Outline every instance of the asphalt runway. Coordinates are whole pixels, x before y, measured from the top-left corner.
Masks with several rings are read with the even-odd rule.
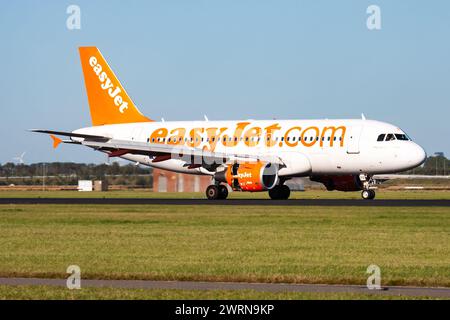
[[[252,290],[264,292],[292,292],[315,293],[348,293],[371,294],[377,294],[398,296],[421,297],[450,298],[450,288],[411,287],[401,286],[396,286],[384,287],[380,290],[369,290],[366,286],[350,285],[299,284],[269,283],[217,282],[174,281],[131,280],[95,280],[81,279],[81,288],[86,287],[107,287],[129,289],[166,289],[189,290]],[[55,286],[66,287],[66,279],[19,278],[0,278],[0,285],[11,285],[15,286],[24,285],[35,285]]]
[[[91,204],[116,205],[221,205],[244,206],[267,206],[271,205],[278,206],[343,206],[372,207],[450,207],[450,200],[410,200],[400,199],[378,200],[348,199],[303,199],[281,200],[259,199],[238,199],[218,200],[196,199],[186,199],[138,198],[0,198],[0,204],[54,204],[77,205],[93,205]]]

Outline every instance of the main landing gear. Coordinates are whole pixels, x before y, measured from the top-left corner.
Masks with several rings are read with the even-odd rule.
[[[276,200],[286,200],[289,198],[290,194],[290,190],[288,186],[284,185],[278,185],[273,188],[268,191],[270,192],[268,192],[271,199]]]
[[[209,200],[211,200],[226,199],[228,196],[228,190],[226,186],[221,184],[219,185],[211,185],[207,187],[206,191],[206,195]]]

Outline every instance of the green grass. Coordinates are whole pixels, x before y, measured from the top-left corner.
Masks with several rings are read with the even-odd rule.
[[[308,300],[312,299],[316,300],[331,299],[336,300],[343,299],[350,300],[385,299],[425,299],[428,297],[414,297],[392,296],[377,294],[332,293],[281,293],[261,292],[250,290],[241,290],[237,291],[227,290],[211,290],[207,291],[199,290],[167,290],[145,289],[127,289],[105,288],[82,288],[79,290],[71,290],[61,287],[39,286],[4,286],[0,285],[0,299],[12,299],[17,300],[24,299],[28,300],[33,299],[63,299],[67,300],[92,299],[126,299],[139,300],[143,299],[160,300],[176,299],[181,300],[195,300],[199,299],[206,300],[226,299],[265,300],[271,299],[276,300],[280,299],[285,300]]]
[[[160,193],[143,190],[141,191],[120,191],[98,192],[59,191],[0,191],[0,198],[6,198],[11,197],[15,198],[28,197],[33,197],[50,198],[54,197],[61,198],[83,198],[87,197],[98,198],[165,198],[169,199],[178,198],[206,199],[204,192],[190,193]],[[422,190],[398,191],[385,190],[381,189],[377,191],[377,199],[450,199],[450,191]],[[361,199],[360,192],[342,192],[336,191],[330,192],[319,190],[309,190],[304,192],[291,192],[291,199]],[[249,193],[245,192],[231,192],[229,198],[230,199],[269,199],[268,192]]]
[[[197,206],[142,206],[90,205],[82,206],[60,205],[0,205],[0,276],[68,277],[65,273],[67,266],[74,264],[81,266],[82,278],[236,281],[366,284],[366,267],[376,263],[382,270],[382,285],[450,286],[450,210],[445,207],[411,208],[369,207],[331,207]]]

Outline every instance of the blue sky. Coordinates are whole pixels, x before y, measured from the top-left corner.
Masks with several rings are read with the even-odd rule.
[[[450,156],[450,2],[445,0],[425,1],[404,0],[282,1],[233,0],[223,1],[75,1],[3,1],[0,13],[0,57],[1,145],[0,162],[4,163],[26,150],[25,162],[56,161],[101,162],[105,157],[86,148],[64,145],[53,151],[49,137],[27,132],[29,128],[71,130],[91,124],[77,47],[91,45],[98,46],[141,112],[154,119],[177,120],[201,120],[204,113],[212,120],[249,118],[268,119],[358,118],[362,112],[368,118],[391,122],[401,127],[430,153],[441,150]],[[381,8],[382,30],[370,32],[366,26],[366,9],[373,3]],[[76,3],[81,9],[81,30],[67,30],[66,25],[66,7]]]

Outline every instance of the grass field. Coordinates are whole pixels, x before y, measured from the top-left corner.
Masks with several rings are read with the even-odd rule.
[[[205,205],[199,206],[113,205],[0,205],[0,276],[10,276],[67,278],[66,267],[75,264],[81,266],[82,278],[235,281],[349,284],[365,284],[368,276],[365,272],[368,265],[376,264],[381,268],[383,285],[450,286],[450,209],[446,207],[328,207],[232,206]],[[137,299],[229,299],[363,299],[392,297],[354,294],[282,293],[278,294],[249,291],[215,291],[102,289],[86,288],[74,292],[63,288],[47,287],[20,287],[0,286],[0,298],[34,299],[38,298],[57,299],[114,298]],[[204,198],[203,193],[177,194],[127,191],[100,193],[66,192],[24,192],[2,191],[0,197],[112,197]],[[450,191],[395,191],[379,190],[378,199],[450,199]],[[314,191],[292,193],[294,198],[359,198],[359,193],[345,193]],[[232,198],[267,198],[266,194],[253,194],[231,193]]]
[[[0,227],[2,235],[0,246],[0,276],[17,276],[66,277],[65,271],[68,265],[75,264],[81,266],[83,278],[154,279],[287,282],[364,284],[366,280],[365,269],[373,262],[382,268],[383,284],[450,286],[450,213],[448,208],[433,208],[289,207],[167,206],[136,206],[91,205],[81,206],[59,205],[1,205],[0,210]]]
[[[16,197],[17,198],[23,197],[60,198],[87,198],[91,197],[96,198],[178,198],[187,198],[202,199],[206,198],[204,192],[192,193],[160,193],[143,190],[136,190],[132,191],[87,192],[67,191],[0,191],[0,198]],[[450,191],[425,190],[395,191],[381,189],[377,191],[377,199],[450,199]],[[292,192],[290,199],[361,199],[360,192],[340,192],[338,191],[328,192],[320,190],[309,190],[304,192]],[[267,192],[253,193],[231,192],[229,196],[230,199],[262,199],[260,198],[269,199]]]

